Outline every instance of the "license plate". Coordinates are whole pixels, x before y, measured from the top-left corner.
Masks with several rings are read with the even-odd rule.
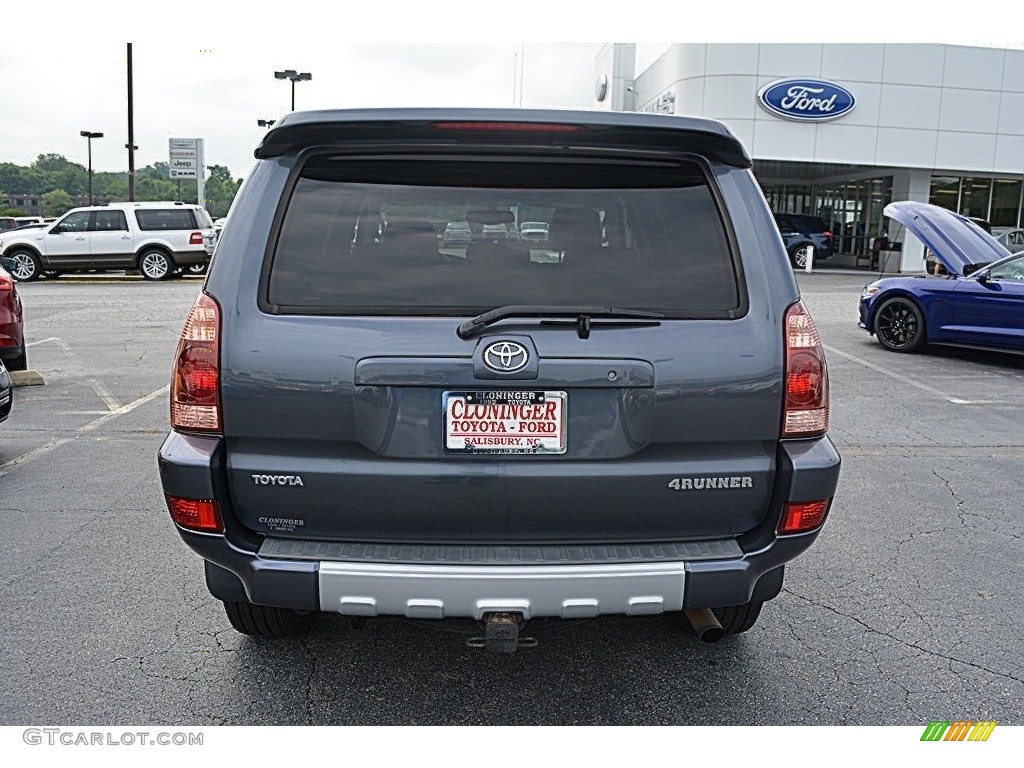
[[[566,422],[567,396],[565,391],[501,391],[444,392],[443,396],[445,416],[445,452],[452,453],[497,454],[562,454],[566,452]]]

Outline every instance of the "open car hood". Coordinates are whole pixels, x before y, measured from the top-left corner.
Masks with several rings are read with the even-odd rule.
[[[897,221],[904,226],[926,246],[950,273],[963,276],[966,265],[981,265],[990,263],[1009,255],[1009,251],[982,229],[964,217],[937,206],[913,201],[892,202],[884,208],[884,215]]]

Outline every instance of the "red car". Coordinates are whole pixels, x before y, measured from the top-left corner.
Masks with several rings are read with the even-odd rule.
[[[15,281],[10,273],[0,266],[0,359],[9,371],[18,371],[27,369],[27,355],[25,346],[23,312],[22,303],[17,291]]]

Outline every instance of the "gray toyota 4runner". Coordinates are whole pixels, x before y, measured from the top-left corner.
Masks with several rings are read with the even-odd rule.
[[[840,457],[828,437],[828,384],[824,355],[814,324],[802,304],[777,227],[751,173],[749,155],[725,126],[714,121],[650,115],[567,111],[377,110],[292,113],[278,122],[256,150],[257,164],[236,200],[202,293],[187,318],[172,369],[171,430],[158,455],[163,490],[182,539],[205,560],[206,582],[236,630],[261,637],[299,633],[317,612],[481,621],[482,647],[515,651],[521,625],[532,618],[681,613],[705,641],[748,630],[782,586],[784,565],[812,545],[828,513],[838,480]],[[547,223],[547,241],[481,239],[446,244],[443,234],[450,221],[515,230],[524,221]]]

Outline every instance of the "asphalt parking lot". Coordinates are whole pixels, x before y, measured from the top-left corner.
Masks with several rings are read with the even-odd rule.
[[[814,547],[787,569],[786,587],[748,634],[707,647],[681,630],[681,617],[613,618],[538,628],[539,646],[508,657],[466,649],[461,624],[424,627],[399,618],[376,619],[358,631],[340,617],[323,617],[304,639],[261,643],[236,634],[203,584],[201,563],[177,537],[163,502],[156,469],[156,453],[167,428],[167,381],[177,335],[201,282],[86,278],[19,285],[26,308],[30,366],[44,375],[47,386],[17,389],[13,415],[0,429],[0,534],[5,552],[0,599],[0,723],[151,724],[730,724],[926,725],[929,720],[993,720],[1024,725],[1024,575],[1021,470],[1024,453],[1024,371],[1019,358],[955,350],[906,357],[886,352],[856,327],[856,301],[864,275],[818,274],[798,277],[827,349],[832,383],[832,436],[845,458],[839,493],[825,529]]]

